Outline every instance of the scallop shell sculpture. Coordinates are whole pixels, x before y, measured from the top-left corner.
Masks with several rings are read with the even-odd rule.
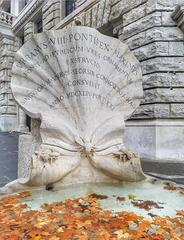
[[[64,184],[81,182],[108,181],[115,179],[119,181],[138,181],[145,178],[141,168],[138,156],[124,147],[123,142],[123,135],[125,126],[124,121],[129,118],[139,105],[143,95],[140,64],[125,44],[117,39],[103,35],[93,28],[75,26],[65,30],[57,30],[34,35],[32,39],[23,46],[16,54],[12,72],[12,91],[17,104],[32,118],[41,119],[40,131],[42,142],[38,151],[32,155],[32,170],[29,177],[25,179],[19,179],[3,187],[8,191],[33,186],[44,185],[60,181]]]

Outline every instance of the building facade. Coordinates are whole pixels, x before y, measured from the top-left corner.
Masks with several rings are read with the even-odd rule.
[[[74,25],[83,25],[98,29],[102,33],[119,39],[128,45],[141,63],[143,75],[144,100],[128,122],[124,138],[125,144],[130,148],[140,153],[142,159],[146,161],[159,161],[184,162],[184,61],[184,4],[183,0],[65,0],[0,0],[0,131],[13,131],[28,132],[31,130],[30,136],[39,138],[38,134],[39,130],[39,120],[29,118],[16,104],[13,98],[10,87],[11,77],[11,69],[15,53],[24,43],[30,39],[33,34],[54,29],[62,29]]]

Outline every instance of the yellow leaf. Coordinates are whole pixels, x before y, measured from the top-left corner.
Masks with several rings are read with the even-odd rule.
[[[51,236],[53,237],[49,238],[49,240],[60,240],[60,238],[55,236]]]
[[[117,239],[120,240],[128,239],[130,235],[128,234],[130,233],[128,233],[123,230],[119,230],[114,233],[117,234]]]
[[[63,227],[59,227],[57,230],[57,232],[64,232],[64,231]]]
[[[137,196],[133,194],[129,194],[128,197],[129,199],[134,200],[136,197]]]
[[[41,240],[41,236],[35,236],[31,238],[33,239],[31,240]]]

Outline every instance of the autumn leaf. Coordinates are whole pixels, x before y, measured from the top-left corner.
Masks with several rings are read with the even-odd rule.
[[[90,195],[86,197],[73,199],[67,199],[63,202],[45,203],[40,210],[30,210],[27,205],[22,203],[22,198],[28,194],[24,192],[20,194],[2,197],[0,200],[0,240],[61,240],[59,239],[68,240],[137,240],[141,239],[146,240],[184,240],[184,210],[179,210],[173,218],[169,217],[162,217],[151,214],[152,219],[147,219],[132,212],[121,211],[116,213],[109,210],[103,210],[101,206],[101,201],[106,198],[105,195],[95,196],[97,195]],[[129,197],[136,206],[147,209],[154,208],[161,208],[159,203],[154,202],[150,200],[143,201],[135,200],[136,196],[130,193]],[[119,201],[124,200],[124,198],[120,197]]]
[[[184,217],[184,210],[175,211],[177,212],[177,215],[182,216]]]
[[[134,200],[136,197],[137,196],[133,194],[129,194],[128,197],[130,200]]]
[[[121,202],[126,200],[126,198],[124,197],[119,196],[116,198],[118,202],[119,200]]]
[[[176,186],[172,185],[173,184],[169,184],[165,186],[164,185],[164,189],[171,191],[175,191],[177,189]]]
[[[31,196],[31,193],[29,191],[26,191],[19,193],[19,195],[22,199],[23,198]]]

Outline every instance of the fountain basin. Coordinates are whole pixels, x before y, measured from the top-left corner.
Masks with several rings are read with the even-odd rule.
[[[45,203],[59,202],[68,199],[82,198],[94,193],[107,196],[107,198],[100,200],[104,210],[110,210],[114,212],[124,211],[133,212],[146,218],[150,218],[150,213],[162,217],[168,216],[173,217],[176,215],[176,211],[184,210],[184,188],[169,182],[165,182],[155,179],[151,178],[148,180],[136,183],[124,183],[120,184],[114,183],[113,184],[107,183],[94,183],[82,184],[66,186],[61,188],[57,188],[51,191],[43,190],[38,189],[31,192],[31,196],[22,200],[24,203],[28,204],[31,209],[36,210],[40,209],[41,205]],[[152,201],[157,202],[160,208],[153,208],[148,211],[143,208],[142,209],[132,204],[135,201],[139,202],[144,201]],[[163,189],[171,185],[177,189],[173,190]],[[119,201],[117,197],[123,197],[126,199],[123,201]]]
[[[138,183],[124,183],[120,184],[98,183],[91,183],[66,186],[61,188],[57,187],[51,191],[40,189],[35,189],[30,192],[26,191],[11,195],[7,195],[0,200],[0,239],[7,240],[11,239],[16,240],[58,240],[62,239],[69,240],[134,240],[142,239],[159,240],[184,240],[184,188],[181,186],[177,186],[170,183],[165,183],[152,178],[146,180]]]

